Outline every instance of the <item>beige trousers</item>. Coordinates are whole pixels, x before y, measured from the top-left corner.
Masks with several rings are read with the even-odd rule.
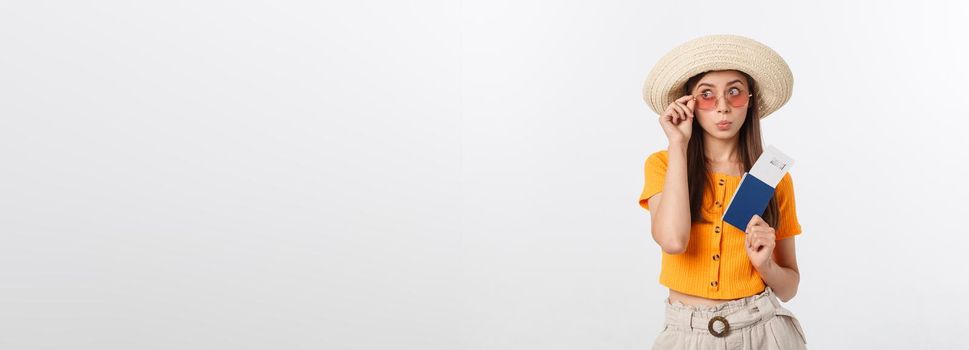
[[[799,322],[792,312],[782,306],[769,286],[762,293],[714,306],[691,306],[678,302],[671,304],[669,298],[664,299],[666,317],[664,330],[655,339],[652,349],[733,349],[744,350],[767,349],[806,349],[806,339]]]

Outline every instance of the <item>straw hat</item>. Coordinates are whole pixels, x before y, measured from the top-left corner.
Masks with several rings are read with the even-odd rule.
[[[793,85],[793,74],[784,59],[768,46],[749,38],[737,35],[720,34],[699,37],[686,42],[674,48],[657,62],[647,77],[643,87],[643,98],[653,111],[660,115],[676,99],[684,95],[684,85],[688,79],[697,74],[715,70],[739,70],[751,76],[757,84],[754,93],[757,100],[760,118],[764,118],[784,105],[791,97]]]

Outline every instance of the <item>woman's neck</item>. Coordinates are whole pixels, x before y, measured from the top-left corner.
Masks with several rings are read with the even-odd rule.
[[[738,138],[733,138],[729,140],[723,140],[712,137],[708,137],[704,139],[704,155],[708,161],[716,163],[736,163],[740,162],[737,143]]]

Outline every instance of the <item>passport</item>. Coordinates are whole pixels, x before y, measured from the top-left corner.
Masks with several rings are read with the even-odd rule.
[[[793,165],[794,160],[770,144],[749,171],[744,173],[738,186],[729,202],[722,219],[726,222],[742,231],[746,230],[747,226],[754,215],[762,216],[774,193],[777,185]]]

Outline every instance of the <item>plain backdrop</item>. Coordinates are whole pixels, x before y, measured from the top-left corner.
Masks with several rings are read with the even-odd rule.
[[[901,1],[853,2],[696,1],[682,2],[612,1],[173,1],[25,1],[0,4],[0,348],[15,349],[647,349],[662,328],[665,288],[658,283],[660,250],[650,236],[649,214],[638,206],[645,157],[668,146],[656,118],[641,99],[641,86],[651,66],[674,45],[704,34],[742,34],[771,46],[785,58],[796,76],[790,103],[763,121],[765,144],[773,144],[796,159],[792,174],[803,235],[796,237],[801,278],[798,295],[785,305],[799,317],[811,349],[968,348],[967,197],[967,110],[969,6],[964,2]]]

